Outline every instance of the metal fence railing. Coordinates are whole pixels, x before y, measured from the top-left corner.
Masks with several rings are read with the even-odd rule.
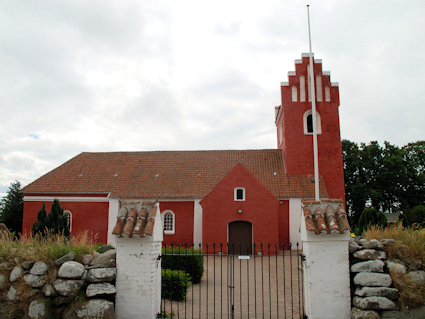
[[[176,301],[169,298],[162,298],[160,318],[229,318],[305,318],[302,268],[303,256],[298,244],[294,248],[290,243],[287,248],[284,244],[263,244],[244,247],[240,246],[207,244],[203,247],[192,245],[164,245],[162,260],[163,276],[174,269],[184,268],[190,275],[195,283],[190,285],[184,300]],[[163,282],[163,292],[176,284],[171,281]],[[203,273],[195,270],[201,263],[203,268]],[[222,254],[223,250],[230,253]]]

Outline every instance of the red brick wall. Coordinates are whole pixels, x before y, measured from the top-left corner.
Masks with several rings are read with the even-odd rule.
[[[308,80],[307,70],[308,58],[302,57],[303,64],[296,64],[296,76],[289,76],[289,86],[281,86],[282,104],[283,108],[281,116],[276,124],[278,130],[281,122],[283,123],[284,131],[284,142],[277,146],[284,151],[286,171],[289,175],[296,174],[314,174],[313,147],[313,140],[312,135],[304,135],[303,115],[306,111],[311,109],[311,104],[308,100],[307,86]],[[318,136],[319,174],[324,177],[329,197],[332,198],[341,198],[345,201],[345,195],[344,178],[342,156],[342,147],[340,135],[339,118],[339,90],[337,86],[331,86],[330,76],[322,74],[322,64],[320,63],[314,65],[314,73],[322,75],[322,89],[323,101],[316,103],[316,107],[321,119],[321,132]],[[306,102],[300,102],[300,93],[299,78],[300,74],[305,76],[306,90]],[[292,102],[292,94],[291,89],[293,85],[297,86],[298,92],[297,102]],[[331,102],[325,102],[325,85],[330,87]]]
[[[285,249],[289,249],[289,200],[281,200],[283,201],[279,201],[278,216],[279,232],[279,247],[282,247],[282,243],[286,244],[285,245]]]
[[[88,230],[91,238],[99,243],[106,243],[107,241],[108,218],[109,202],[60,202],[60,203],[64,210],[69,210],[72,214],[72,230],[71,234],[74,236],[83,231]],[[37,201],[25,201],[24,204],[23,229],[23,233],[31,233],[33,223],[37,220],[37,213],[41,208],[43,202]],[[50,212],[53,201],[45,202],[47,215]]]
[[[204,250],[207,243],[211,246],[214,242],[218,246],[223,242],[223,252],[227,254],[228,224],[233,221],[246,221],[252,223],[253,229],[253,242],[258,246],[262,243],[266,246],[269,242],[273,245],[280,241],[278,220],[279,202],[243,165],[237,164],[223,179],[201,202],[203,209],[203,242]],[[234,201],[234,187],[245,187],[245,201]],[[243,213],[237,213],[240,208]],[[282,217],[283,224],[285,224],[284,217]],[[287,229],[283,225],[282,230]]]
[[[175,215],[175,234],[171,235],[164,235],[163,243],[169,245],[173,244],[176,245],[180,243],[183,247],[186,243],[190,246],[192,245],[193,241],[194,215],[194,201],[187,201],[183,202],[160,202],[160,210],[162,214],[166,210],[171,210]]]

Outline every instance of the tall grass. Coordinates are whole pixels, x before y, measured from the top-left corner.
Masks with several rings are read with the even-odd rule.
[[[91,254],[98,249],[99,245],[94,243],[88,231],[84,231],[69,239],[62,235],[54,234],[50,233],[45,236],[35,236],[35,237],[23,235],[20,239],[14,240],[7,236],[0,236],[0,262],[12,262],[16,260],[21,260],[35,261],[40,260],[48,263],[52,263],[57,259],[73,251],[75,253],[77,261],[81,261],[85,254]]]
[[[421,259],[423,265],[425,265],[425,229],[418,227],[414,226],[407,228],[403,228],[402,224],[401,225],[383,228],[376,226],[372,226],[368,227],[367,231],[363,233],[363,237],[368,240],[373,239],[386,239],[391,238],[396,240],[396,246],[404,245],[408,247],[412,256]]]
[[[425,269],[425,229],[416,226],[405,228],[401,225],[393,227],[383,228],[371,225],[363,235],[366,240],[377,239],[395,239],[395,243],[385,247],[389,259],[400,259],[408,265],[419,258],[422,262],[422,269]],[[425,283],[415,283],[412,279],[409,274],[405,275],[392,271],[391,274],[394,286],[399,290],[399,301],[402,309],[413,308],[421,306],[425,304]]]

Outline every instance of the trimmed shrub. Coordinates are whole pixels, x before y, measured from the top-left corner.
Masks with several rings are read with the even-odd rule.
[[[191,275],[193,285],[200,282],[204,271],[203,263],[204,264],[203,252],[199,250],[190,249],[186,248],[176,248],[168,247],[162,249],[162,268],[165,269],[165,268],[175,270],[182,270]]]
[[[163,269],[162,272],[162,293],[161,291],[162,298],[165,298],[177,301],[181,301],[185,299],[187,294],[187,291],[191,284],[190,275],[183,271],[179,270]]]

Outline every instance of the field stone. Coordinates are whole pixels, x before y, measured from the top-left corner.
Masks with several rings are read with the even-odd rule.
[[[24,274],[24,269],[20,266],[15,266],[12,270],[9,277],[9,281],[12,283],[15,282],[21,278]]]
[[[83,256],[83,264],[88,266],[88,264],[89,266],[92,260],[93,260],[93,256],[89,254],[87,254]]]
[[[419,270],[413,270],[415,271],[410,271],[408,274],[412,280],[413,281],[417,284],[421,284],[425,283],[425,271]]]
[[[376,273],[372,273],[362,272],[357,274],[354,278],[354,283],[359,286],[376,287],[388,287],[391,285],[392,281],[391,276],[388,274]]]
[[[349,243],[349,252],[352,254],[360,249],[360,247],[354,240],[350,240]]]
[[[17,296],[17,290],[14,285],[11,285],[8,292],[6,296],[8,300],[12,301],[16,301],[18,299]]]
[[[11,266],[9,262],[4,262],[0,264],[0,267],[6,270],[10,268]]]
[[[41,288],[47,281],[46,276],[40,276],[31,274],[27,274],[22,278],[33,288]]]
[[[51,301],[48,299],[43,299],[36,299],[32,301],[29,305],[26,318],[33,319],[48,319],[52,318],[52,312]]]
[[[58,272],[58,276],[59,278],[72,279],[80,279],[84,273],[85,269],[84,267],[85,266],[80,263],[73,261],[67,261],[61,265]]]
[[[351,309],[350,318],[353,319],[380,319],[380,317],[379,313],[373,310],[362,310],[358,308],[354,307]]]
[[[392,299],[396,299],[398,296],[398,289],[394,288],[382,287],[357,287],[355,291],[355,295],[362,297],[377,296],[382,297],[386,297]]]
[[[52,284],[47,284],[42,287],[42,292],[44,296],[48,297],[52,297],[57,295],[57,293]]]
[[[352,265],[351,268],[351,272],[357,273],[360,272],[371,272],[384,273],[383,269],[385,264],[382,260],[367,260],[369,261],[360,262]]]
[[[24,261],[23,263],[22,261],[21,267],[25,270],[29,270],[33,267],[34,263],[34,261]]]
[[[87,281],[92,283],[107,282],[114,280],[116,276],[116,268],[91,268],[93,269],[89,269],[87,276]]]
[[[86,292],[86,296],[89,297],[94,297],[100,295],[111,295],[116,293],[116,289],[115,286],[109,283],[94,283],[96,284],[91,284],[87,286]]]
[[[71,304],[71,307],[64,313],[63,317],[69,319],[77,319],[82,318],[86,319],[109,318],[116,318],[113,302],[101,299],[94,299],[86,301],[80,304]]]
[[[386,258],[386,255],[384,251],[380,250],[369,249],[366,249],[355,252],[353,255],[356,258],[364,260],[374,260],[381,259],[381,260]]]
[[[93,259],[90,264],[90,268],[106,268],[115,267],[116,265],[116,250],[109,250],[104,253]]]
[[[413,260],[409,260],[408,262],[408,266],[409,270],[420,270],[422,266],[422,262],[421,259],[417,259],[419,258]]]
[[[67,254],[58,259],[54,262],[56,266],[60,266],[64,263],[68,261],[71,261],[75,259],[75,253],[73,252],[71,252]]]
[[[404,264],[400,261],[396,260],[387,260],[386,263],[386,265],[390,273],[392,272],[396,273],[394,274],[402,275],[406,274],[407,270],[407,269]]]
[[[358,308],[364,310],[394,310],[396,307],[395,303],[389,299],[385,297],[380,297],[374,296],[362,298],[357,296],[356,295],[353,299],[353,305]]]
[[[55,289],[60,295],[65,297],[72,296],[76,296],[78,292],[81,288],[83,286],[84,282],[83,280],[74,280],[58,279],[53,282],[53,285]]]
[[[48,267],[47,264],[41,261],[36,261],[32,267],[30,271],[30,274],[35,275],[40,275],[38,276],[45,275],[46,275],[48,271]]]
[[[363,244],[364,249],[375,249],[382,250],[383,248],[383,244],[379,241],[375,239],[371,239],[373,240],[365,241]]]
[[[381,239],[380,242],[385,246],[390,244],[394,244],[395,243],[395,239]]]

